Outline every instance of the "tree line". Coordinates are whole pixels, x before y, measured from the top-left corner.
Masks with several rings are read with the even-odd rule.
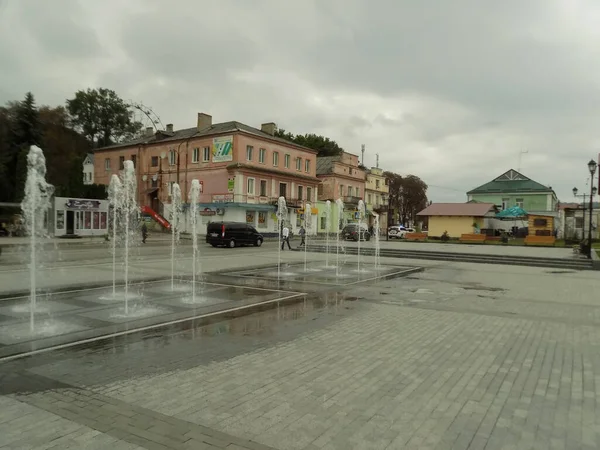
[[[105,198],[105,190],[104,186],[84,185],[82,167],[85,157],[92,149],[132,138],[141,130],[142,124],[135,122],[127,105],[113,90],[99,88],[77,91],[71,99],[67,99],[64,106],[37,106],[33,93],[28,92],[22,100],[8,102],[4,107],[0,107],[0,202],[18,202],[22,200],[26,173],[27,153],[31,145],[37,145],[43,149],[47,164],[47,181],[55,186],[55,195],[91,198]]]

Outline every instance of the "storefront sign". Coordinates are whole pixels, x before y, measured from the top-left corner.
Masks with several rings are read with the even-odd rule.
[[[232,202],[233,200],[233,194],[215,194],[213,195],[212,196],[212,201],[213,203]]]
[[[65,204],[66,208],[75,209],[98,209],[100,206],[100,201],[96,200],[87,200],[69,199]]]
[[[209,208],[205,208],[204,210],[200,210],[199,213],[200,216],[211,216],[216,215],[216,211]]]

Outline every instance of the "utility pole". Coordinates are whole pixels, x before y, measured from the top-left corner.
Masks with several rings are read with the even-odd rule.
[[[366,165],[363,163],[365,162],[364,160],[365,148],[365,144],[363,144],[361,145],[362,161],[362,165]]]

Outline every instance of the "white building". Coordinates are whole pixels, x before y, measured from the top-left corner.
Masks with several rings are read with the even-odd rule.
[[[94,156],[92,153],[88,153],[83,163],[83,185],[89,185],[94,184]]]
[[[559,215],[557,225],[558,238],[570,240],[579,240],[583,238],[587,238],[589,231],[590,212],[587,203],[585,210],[582,204],[564,204],[559,207]],[[600,211],[598,203],[594,203],[592,217],[592,239],[598,239],[598,227]]]
[[[99,236],[106,235],[108,231],[109,222],[108,218],[109,204],[108,200],[83,199],[60,197],[54,197],[49,216],[49,232],[57,237],[94,236]]]

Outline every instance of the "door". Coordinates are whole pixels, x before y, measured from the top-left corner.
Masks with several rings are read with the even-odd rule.
[[[66,234],[69,235],[73,235],[74,233],[74,211],[67,210],[66,213]]]

